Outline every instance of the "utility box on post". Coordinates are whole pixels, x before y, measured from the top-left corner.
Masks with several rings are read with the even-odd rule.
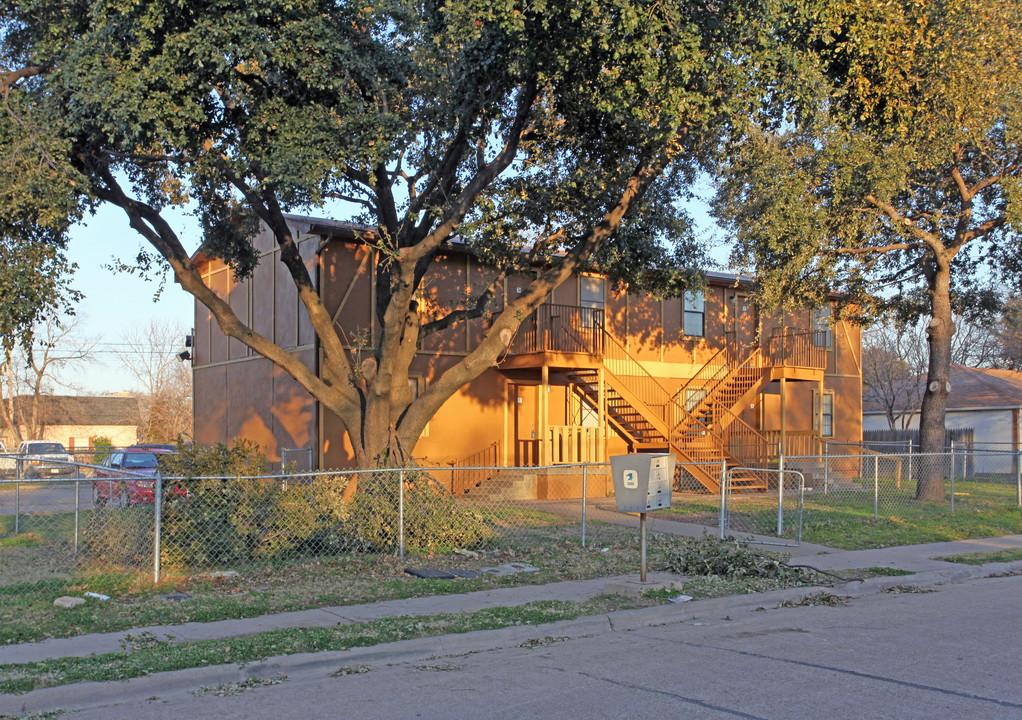
[[[610,456],[617,511],[644,514],[650,511],[670,507],[672,494],[675,463],[674,453],[635,453],[626,455]]]

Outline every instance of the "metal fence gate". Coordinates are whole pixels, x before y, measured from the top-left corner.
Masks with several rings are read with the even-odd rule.
[[[719,527],[721,538],[733,536],[748,542],[787,546],[798,546],[801,541],[804,504],[805,480],[802,472],[791,470],[748,468],[730,468],[725,474],[721,490],[720,517]]]

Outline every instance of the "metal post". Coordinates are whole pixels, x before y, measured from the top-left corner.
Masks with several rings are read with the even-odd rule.
[[[640,513],[640,553],[641,557],[640,572],[640,582],[645,583],[646,579],[647,562],[646,561],[646,513]]]
[[[160,582],[161,566],[161,540],[163,484],[162,473],[157,471],[155,475],[154,502],[154,555],[153,564],[154,572],[153,576],[155,585]]]
[[[1017,451],[1016,456],[1016,473],[1017,507],[1022,508],[1022,451]]]
[[[583,464],[582,468],[583,472],[582,477],[582,519],[581,542],[582,547],[586,548],[586,521],[587,499],[587,472],[588,464]]]
[[[74,523],[74,540],[73,555],[78,556],[79,544],[80,494],[80,483],[77,478],[74,485],[75,487],[75,500]]]
[[[784,512],[783,507],[784,485],[785,478],[784,465],[783,443],[779,443],[779,476],[778,499],[777,530],[777,536],[781,537],[783,534]]]
[[[16,491],[15,498],[15,526],[14,531],[16,535],[20,533],[20,481],[15,484]]]
[[[878,520],[879,491],[878,490],[879,486],[878,482],[879,474],[878,470],[879,460],[879,455],[874,455],[874,519]]]
[[[403,469],[399,471],[399,557],[403,562],[404,556],[404,473]]]
[[[953,515],[955,512],[955,463],[954,442],[952,439],[950,450],[950,479],[951,489],[950,510]]]
[[[722,541],[726,537],[727,523],[727,510],[728,504],[727,489],[727,465],[726,460],[721,460],[721,467],[720,494],[719,521],[719,537]]]
[[[913,460],[912,456],[913,452],[913,443],[911,439],[907,439],[908,449],[908,479],[911,481],[913,478]]]
[[[829,491],[829,442],[824,440],[824,493],[828,495]]]

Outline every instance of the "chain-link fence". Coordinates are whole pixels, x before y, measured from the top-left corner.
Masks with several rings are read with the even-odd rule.
[[[735,467],[727,470],[722,484],[719,527],[720,537],[733,536],[760,543],[790,546],[796,546],[800,543],[803,524],[805,480],[801,472],[790,470]]]
[[[287,474],[279,476],[174,478],[119,472],[116,477],[86,477],[91,466],[80,466],[74,477],[0,481],[0,528],[5,562],[0,570],[0,583],[10,583],[30,569],[32,578],[73,570],[94,569],[158,575],[163,572],[188,573],[227,569],[262,568],[357,553],[403,556],[407,553],[482,552],[506,548],[543,546],[564,541],[585,542],[583,497],[605,497],[610,494],[609,466],[581,465],[543,468],[431,468]]]
[[[604,520],[615,506],[609,465],[591,464],[509,468],[459,467],[305,473],[257,477],[164,478],[121,471],[112,477],[94,476],[103,467],[77,463],[69,475],[28,479],[0,478],[0,585],[77,572],[189,573],[280,567],[316,559],[358,554],[399,555],[549,547],[566,542],[599,546],[612,527],[586,518],[598,508]],[[881,518],[1016,512],[1022,505],[1022,478],[1018,453],[957,450],[939,455],[911,453],[835,454],[787,458],[769,468],[725,468],[721,465],[677,465],[673,506],[657,515],[737,535],[754,535],[784,544],[797,542],[807,525],[841,522],[874,522]],[[716,476],[723,492],[704,488],[699,477],[711,486]]]

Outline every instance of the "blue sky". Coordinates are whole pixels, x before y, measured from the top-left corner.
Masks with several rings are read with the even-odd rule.
[[[160,285],[129,274],[115,272],[103,266],[112,264],[115,258],[129,262],[134,260],[143,240],[129,225],[123,212],[109,207],[104,207],[88,221],[73,230],[68,250],[69,258],[79,266],[73,281],[74,286],[86,295],[77,308],[81,334],[97,342],[93,355],[97,361],[75,370],[73,377],[66,378],[84,393],[105,393],[136,389],[134,380],[121,366],[112,353],[115,344],[122,342],[124,330],[134,324],[146,327],[153,318],[178,323],[186,333],[193,324],[192,298],[168,278],[159,300],[154,297]],[[179,215],[175,227],[187,229],[181,232],[187,249],[192,250],[198,246],[199,238],[193,219]]]

